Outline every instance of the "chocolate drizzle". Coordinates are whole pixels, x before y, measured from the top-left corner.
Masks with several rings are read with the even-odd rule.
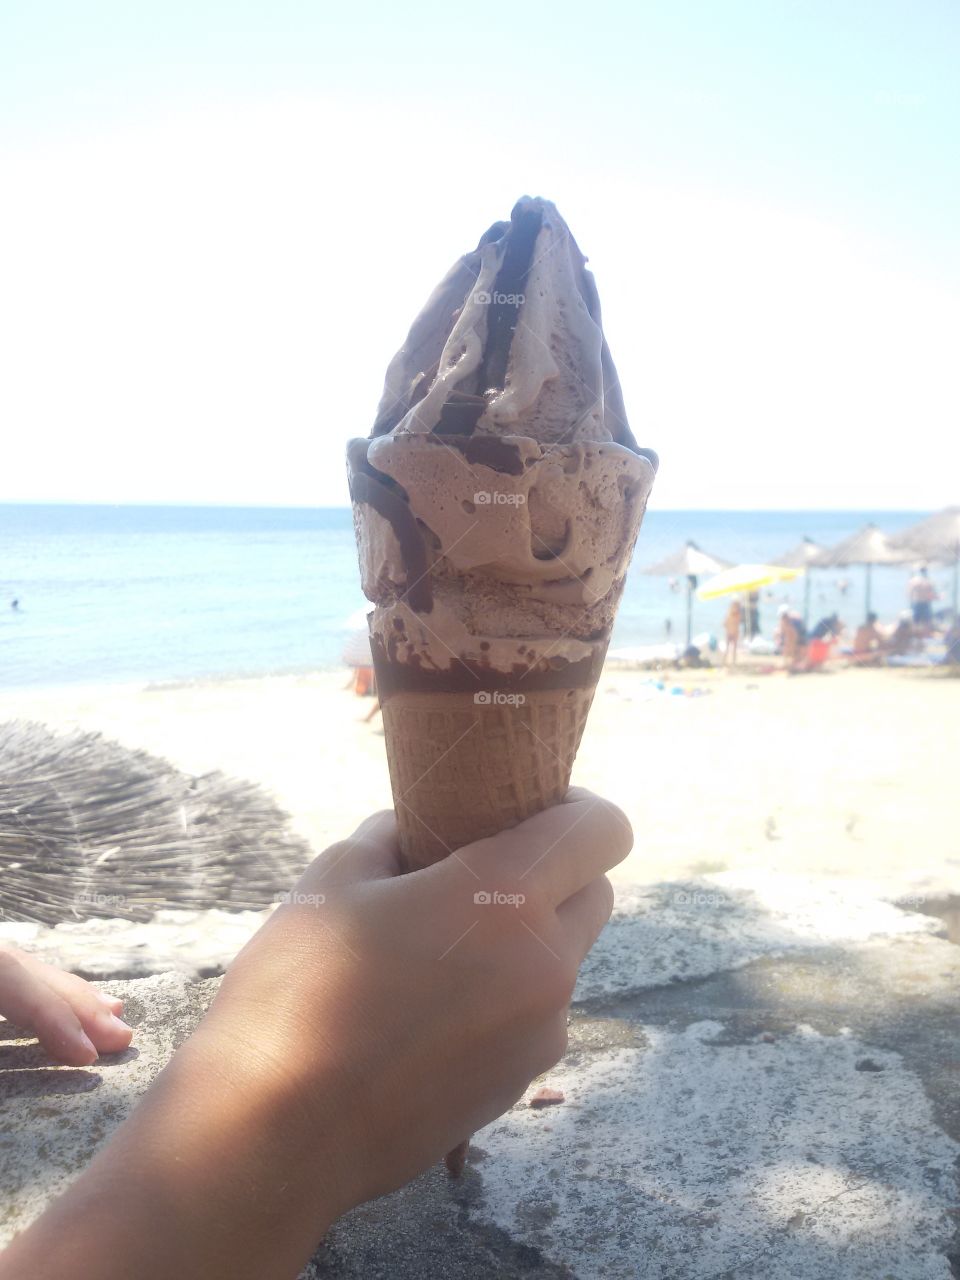
[[[486,402],[482,397],[454,390],[442,406],[439,420],[433,430],[436,434],[440,434],[466,437],[472,435],[486,407]]]
[[[505,441],[498,436],[482,435],[454,436],[441,441],[429,435],[422,438],[433,443],[457,449],[469,464],[486,466],[502,474],[516,476],[523,474],[524,468],[520,448],[515,444]]]
[[[481,393],[491,389],[502,390],[505,384],[511,347],[523,300],[523,294],[532,261],[535,246],[543,221],[543,209],[539,204],[524,198],[513,207],[503,260],[495,280],[490,306],[485,347],[477,386]]]
[[[429,614],[434,604],[425,541],[402,489],[388,477],[373,468],[367,458],[368,441],[364,439],[349,440],[347,449],[350,494],[353,502],[367,504],[388,521],[397,538],[407,578],[407,588],[401,598],[416,612]]]

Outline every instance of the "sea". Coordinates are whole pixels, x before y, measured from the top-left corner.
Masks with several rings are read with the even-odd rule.
[[[363,609],[350,509],[176,506],[0,504],[0,688],[121,683],[165,683],[334,669],[342,665],[343,642]],[[706,551],[733,563],[764,562],[779,556],[806,536],[823,545],[836,543],[870,520],[891,534],[923,517],[921,512],[651,511],[647,512],[610,647],[629,648],[685,638],[685,584],[641,572],[691,539]],[[864,612],[864,568],[814,571],[810,586],[810,621],[836,610],[848,625],[858,623]],[[909,565],[873,569],[872,603],[883,619],[893,619],[905,605]],[[762,632],[771,634],[780,602],[803,608],[803,578],[762,593],[760,617]],[[726,601],[694,602],[693,634],[719,633]],[[945,598],[950,591],[946,571],[931,570]]]

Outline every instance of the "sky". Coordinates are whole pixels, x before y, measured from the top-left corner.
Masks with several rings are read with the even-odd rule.
[[[436,281],[522,193],[554,199],[591,262],[635,435],[662,456],[652,505],[662,508],[930,510],[960,500],[960,290],[959,7],[951,0],[681,0],[457,6],[429,3],[332,5],[319,0],[6,1],[0,7],[0,270],[0,501],[170,502],[313,506],[345,504],[344,440],[369,433],[387,364]]]

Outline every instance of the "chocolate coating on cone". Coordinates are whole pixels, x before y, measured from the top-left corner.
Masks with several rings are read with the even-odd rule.
[[[598,642],[589,656],[574,663],[560,658],[544,658],[529,666],[519,662],[508,671],[465,659],[453,659],[447,668],[431,669],[416,661],[400,662],[390,655],[379,635],[370,638],[379,699],[382,705],[398,693],[518,693],[551,690],[592,688],[599,679],[607,647],[607,641]]]

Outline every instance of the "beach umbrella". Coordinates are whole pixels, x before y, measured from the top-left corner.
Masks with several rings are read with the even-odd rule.
[[[82,730],[58,734],[42,724],[18,720],[0,726],[0,920],[53,924],[96,917],[146,921],[162,908],[263,910],[291,887],[311,856],[308,844],[291,830],[287,816],[261,788],[216,772],[195,777],[181,773],[167,761]]]
[[[743,564],[722,571],[711,578],[697,591],[698,599],[707,600],[730,594],[749,593],[779,582],[792,580],[802,573],[803,569],[765,564]]]
[[[914,553],[893,545],[890,538],[875,525],[870,522],[848,538],[835,545],[820,552],[811,562],[811,566],[821,568],[846,567],[857,565],[865,565],[865,612],[869,614],[871,607],[872,571],[874,565],[893,565],[902,564],[913,558]]]
[[[703,551],[692,540],[688,540],[680,550],[641,571],[651,576],[686,577],[686,644],[690,646],[692,629],[692,598],[699,578],[706,575],[712,575],[730,567],[730,563]]]
[[[943,510],[891,537],[890,542],[893,547],[907,550],[912,557],[952,566],[952,606],[954,614],[958,612],[960,579],[960,507],[954,506]]]
[[[800,568],[806,571],[815,566],[816,558],[826,549],[805,535],[801,542],[778,558],[775,563],[783,567]],[[810,572],[805,572],[804,587],[804,606],[803,617],[805,626],[809,626],[809,611],[811,580]]]

